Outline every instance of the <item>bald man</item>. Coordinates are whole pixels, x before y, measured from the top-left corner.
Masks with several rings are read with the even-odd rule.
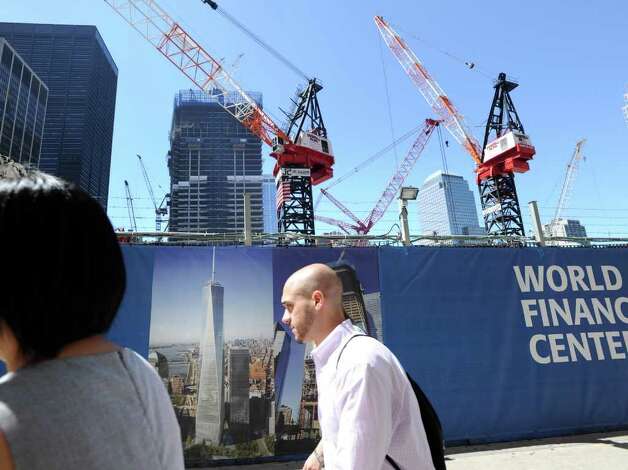
[[[406,470],[434,470],[429,449],[416,398],[403,369],[391,351],[376,340],[366,336],[346,318],[342,304],[342,284],[333,269],[323,264],[311,264],[297,271],[289,277],[284,286],[282,300],[285,311],[282,320],[291,330],[297,342],[313,342],[314,348],[311,353],[315,364],[318,394],[318,415],[322,436],[321,441],[305,463],[303,470],[353,470],[401,469]]]

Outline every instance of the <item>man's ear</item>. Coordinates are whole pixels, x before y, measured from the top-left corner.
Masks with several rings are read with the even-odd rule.
[[[315,307],[316,308],[320,308],[323,304],[325,300],[325,297],[323,293],[319,290],[315,290],[312,294],[312,300],[314,301]]]

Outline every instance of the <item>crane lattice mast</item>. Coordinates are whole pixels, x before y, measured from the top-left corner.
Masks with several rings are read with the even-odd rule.
[[[143,175],[151,201],[154,207],[155,214],[156,232],[162,231],[161,230],[162,217],[167,214],[167,209],[163,206],[169,196],[167,193],[162,200],[162,201],[158,206],[153,190],[151,182],[141,156],[138,153],[137,155]]]
[[[127,209],[132,232],[137,232],[136,218],[134,212],[133,199],[131,193],[129,184],[127,180],[124,181],[125,187],[126,197]]]
[[[552,222],[556,222],[561,218],[563,210],[567,207],[568,202],[571,196],[575,179],[580,163],[584,158],[583,152],[582,150],[587,139],[580,139],[577,143],[573,154],[567,166],[567,167],[559,200]]]

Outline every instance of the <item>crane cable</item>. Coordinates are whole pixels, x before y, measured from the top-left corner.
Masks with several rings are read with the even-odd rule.
[[[457,225],[455,205],[450,183],[443,178],[443,184],[446,195],[446,199],[449,199],[451,207],[451,222],[452,228],[451,232],[455,232],[455,229]],[[443,142],[443,137],[441,129],[441,126],[437,126],[437,131],[439,139],[439,145],[441,154],[442,170],[444,174],[449,175],[447,159],[445,148],[447,146],[448,148],[448,141]]]
[[[384,41],[377,40],[380,52],[380,58],[382,67],[382,71],[384,79],[385,90],[390,129],[392,141],[394,142],[395,140],[394,126],[392,113],[390,96],[387,76],[384,58],[383,48],[382,43]],[[393,147],[394,155],[395,171],[398,166],[398,157],[397,150],[396,146]]]
[[[305,80],[310,82],[311,78],[308,75],[291,62],[284,56],[254,33],[221,7],[219,7],[217,3],[211,0],[202,0],[202,2],[208,5],[219,13],[230,22],[232,23],[256,42],[263,48],[295,73]]]
[[[380,158],[388,153],[392,149],[414,135],[422,129],[425,125],[421,124],[404,134],[395,141],[389,144],[385,147],[369,157],[346,173],[339,177],[334,179],[334,181],[324,189],[327,191],[338,184],[354,175]],[[318,208],[323,195],[320,191],[314,207]]]
[[[478,67],[476,63],[459,57],[441,48],[418,36],[396,25],[390,24],[397,30],[404,33],[405,36],[408,36],[422,43],[426,46],[442,54],[459,63],[463,64],[470,70],[477,72],[486,78],[492,81],[493,80],[492,76],[483,70]]]

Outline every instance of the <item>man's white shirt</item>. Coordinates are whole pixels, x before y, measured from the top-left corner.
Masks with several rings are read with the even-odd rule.
[[[338,355],[349,338],[363,332],[346,320],[335,328],[311,353],[316,369],[318,396],[318,415],[322,433],[325,470],[380,470],[394,468],[385,460],[387,454],[404,470],[434,470],[430,452],[415,395],[402,367],[394,355],[382,344],[370,337],[355,338],[345,348],[337,365]]]

